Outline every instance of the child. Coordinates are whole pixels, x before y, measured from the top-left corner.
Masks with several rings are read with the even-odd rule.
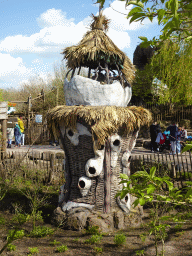
[[[155,141],[157,144],[157,151],[159,151],[160,146],[165,143],[166,137],[166,135],[164,134],[162,134],[161,129],[157,135],[156,141]]]

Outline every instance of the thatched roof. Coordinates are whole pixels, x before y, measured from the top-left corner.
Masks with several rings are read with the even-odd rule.
[[[97,17],[93,15],[93,21],[90,27],[91,30],[87,32],[83,38],[78,45],[65,48],[63,52],[64,55],[64,59],[66,59],[68,68],[73,69],[83,66],[84,67],[89,67],[92,69],[96,69],[98,66],[99,61],[100,65],[104,67],[107,62],[109,69],[117,70],[116,63],[124,75],[126,80],[131,84],[134,78],[134,67],[129,59],[113,42],[106,34],[104,31],[107,31],[109,20],[102,13]]]
[[[48,120],[49,128],[56,138],[59,138],[60,135],[59,130],[59,123],[64,123],[65,127],[70,128],[76,131],[76,125],[77,121],[82,120],[84,124],[89,126],[93,136],[93,141],[95,136],[101,146],[109,136],[117,132],[121,129],[124,135],[128,135],[132,131],[139,128],[144,125],[149,125],[152,119],[151,114],[148,110],[141,107],[131,106],[131,107],[101,106],[66,106],[64,105],[56,107],[49,111],[47,116]]]

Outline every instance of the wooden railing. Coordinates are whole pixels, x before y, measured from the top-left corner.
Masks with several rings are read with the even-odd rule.
[[[33,150],[29,152],[9,152],[4,160],[0,164],[0,177],[8,178],[7,175],[11,172],[16,173],[13,175],[17,175],[18,170],[42,170],[45,176],[45,181],[50,182],[63,178],[64,171],[63,168],[63,161],[65,157],[64,153],[58,152],[38,152]],[[145,169],[145,170],[149,171],[152,166],[156,166],[158,175],[163,176],[170,176],[176,186],[181,187],[185,187],[185,181],[192,181],[192,155],[189,151],[181,155],[171,155],[167,153],[152,153],[148,152],[148,154],[138,155],[133,155],[131,158],[130,169],[131,167],[131,173]]]

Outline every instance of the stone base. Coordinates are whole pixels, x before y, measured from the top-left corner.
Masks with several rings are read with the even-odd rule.
[[[119,210],[120,211],[113,212],[109,214],[106,214],[93,211],[80,207],[78,208],[74,208],[68,212],[63,212],[61,208],[57,207],[54,212],[52,220],[52,224],[63,227],[65,229],[75,230],[79,231],[83,229],[87,229],[89,227],[98,226],[100,232],[110,232],[114,230],[115,229],[121,229],[121,230],[130,228],[131,227],[135,227],[140,225],[142,221],[142,216],[143,214],[142,207],[137,207],[137,208],[130,211],[129,215],[126,214]]]

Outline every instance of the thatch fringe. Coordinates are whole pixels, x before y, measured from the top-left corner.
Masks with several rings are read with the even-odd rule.
[[[93,141],[96,136],[99,145],[102,145],[108,137],[117,132],[121,129],[124,135],[128,135],[132,131],[139,128],[144,125],[149,125],[152,119],[151,113],[148,110],[141,107],[132,106],[128,107],[104,106],[64,106],[66,105],[56,107],[49,111],[47,116],[48,122],[48,126],[50,130],[57,139],[60,135],[60,131],[59,124],[62,122],[67,127],[71,128],[72,130],[76,130],[76,126],[77,120],[81,119],[84,123],[90,127],[93,137]]]
[[[105,33],[103,30],[107,28],[109,20],[107,20],[105,16],[101,13],[99,17],[93,16],[94,21],[90,26],[91,30],[87,32],[83,38],[77,46],[66,47],[62,53],[67,61],[67,68],[72,69],[78,68],[82,66],[84,67],[88,67],[95,70],[98,66],[98,62],[102,66],[104,66],[106,62],[110,70],[117,70],[116,64],[124,75],[125,78],[131,85],[135,75],[135,70],[134,66],[124,52],[121,51]]]

